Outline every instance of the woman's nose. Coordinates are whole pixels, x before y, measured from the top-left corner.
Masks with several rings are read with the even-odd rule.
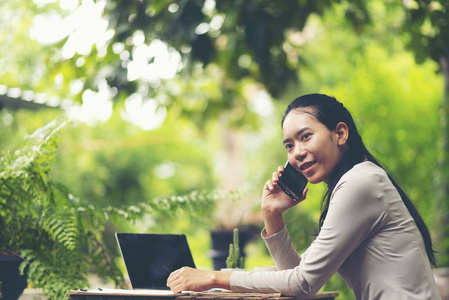
[[[307,152],[305,148],[301,146],[297,146],[295,149],[294,155],[296,160],[300,161],[304,160],[307,154]]]

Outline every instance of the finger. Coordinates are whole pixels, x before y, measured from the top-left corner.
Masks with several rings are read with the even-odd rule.
[[[175,280],[168,283],[167,281],[167,285],[173,292],[178,293],[178,292],[182,292],[183,288],[182,290],[182,284],[178,281],[180,280]]]
[[[265,185],[265,189],[269,190],[270,191],[274,190],[274,186],[272,181],[270,180],[268,180]]]
[[[171,288],[174,284],[175,280],[171,277],[170,277],[167,279],[166,286]]]
[[[305,200],[307,196],[307,193],[309,189],[307,188],[305,188],[303,192],[302,196],[300,200],[301,201]]]
[[[168,286],[172,285],[175,281],[179,279],[179,276],[180,270],[175,270],[177,271],[173,271],[169,276],[167,280],[167,286]]]
[[[175,293],[177,293],[182,292],[182,288],[181,290],[180,286],[177,286],[173,285],[175,286],[170,286],[170,289]]]
[[[284,167],[282,166],[278,166],[278,171],[273,173],[273,177],[272,180],[276,185],[279,180],[279,178],[284,171]]]
[[[278,180],[279,174],[278,172],[273,172],[272,175],[272,179],[271,179],[273,182]]]
[[[177,271],[173,271],[169,276],[167,280],[167,282],[169,282],[173,281],[177,273]]]

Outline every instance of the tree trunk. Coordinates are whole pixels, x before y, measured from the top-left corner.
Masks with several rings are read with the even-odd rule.
[[[440,255],[438,264],[440,267],[445,266],[445,267],[449,266],[449,53],[445,53],[440,60],[440,64],[444,80],[444,91],[440,113],[441,131],[439,147],[439,154],[436,181],[436,211],[438,215],[439,226],[438,227],[438,251]]]

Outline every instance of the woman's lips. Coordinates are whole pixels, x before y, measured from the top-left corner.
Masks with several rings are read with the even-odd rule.
[[[307,173],[316,162],[317,161],[310,161],[312,162],[308,162],[301,164],[300,169],[305,173]]]

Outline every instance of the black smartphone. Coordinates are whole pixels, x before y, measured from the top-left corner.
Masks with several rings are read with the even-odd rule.
[[[304,189],[309,181],[297,170],[287,162],[284,167],[284,172],[281,173],[279,177],[278,186],[289,196],[295,201],[299,201],[302,196]]]

